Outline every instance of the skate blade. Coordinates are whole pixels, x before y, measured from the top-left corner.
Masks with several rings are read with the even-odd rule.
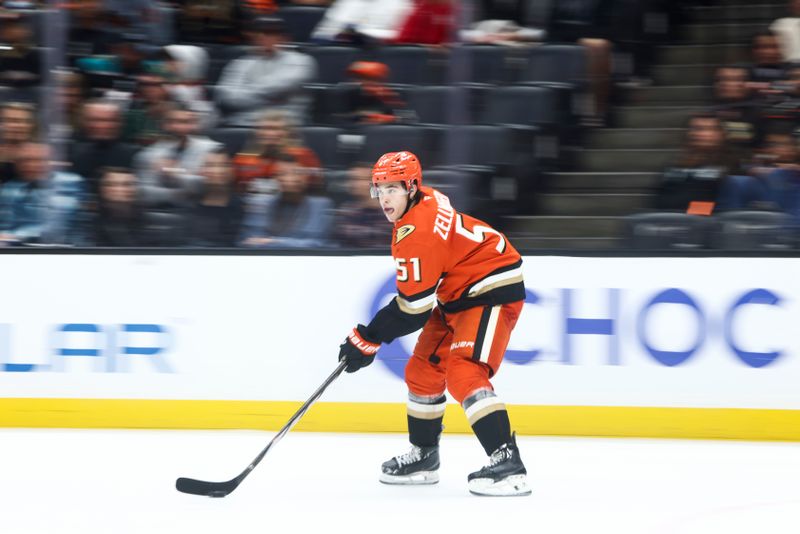
[[[382,483],[392,485],[423,485],[436,484],[439,480],[439,476],[437,471],[423,471],[409,475],[402,475],[400,476],[381,473],[379,480]]]
[[[527,496],[531,494],[531,490],[527,484],[527,479],[526,475],[514,475],[496,482],[489,478],[476,479],[470,480],[468,486],[470,492],[475,495],[484,496]]]

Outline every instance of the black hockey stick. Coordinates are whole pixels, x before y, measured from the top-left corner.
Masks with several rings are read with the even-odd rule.
[[[176,489],[183,493],[213,497],[225,497],[236,489],[239,485],[260,462],[272,446],[280,440],[296,423],[322,394],[329,385],[342,373],[346,366],[346,361],[341,361],[334,371],[298,410],[262,451],[256,457],[245,470],[236,477],[228,481],[222,482],[212,482],[180,477],[176,481]]]

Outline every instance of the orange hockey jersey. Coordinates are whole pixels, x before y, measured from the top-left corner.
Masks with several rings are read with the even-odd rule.
[[[368,333],[376,341],[386,342],[411,332],[422,326],[436,303],[444,313],[455,312],[477,306],[502,304],[523,300],[525,296],[521,256],[504,235],[478,219],[458,212],[451,206],[448,198],[437,190],[427,187],[420,187],[421,200],[395,223],[392,238],[392,254],[396,263],[398,295],[388,306],[379,312],[368,327]]]

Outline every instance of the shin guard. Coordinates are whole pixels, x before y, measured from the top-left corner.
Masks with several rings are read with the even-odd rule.
[[[443,394],[432,396],[420,396],[410,392],[407,407],[407,412],[409,439],[412,444],[422,447],[428,447],[437,445],[442,431],[442,422],[446,404],[446,398]]]
[[[509,442],[511,438],[510,423],[505,406],[491,389],[481,389],[472,393],[463,401],[462,405],[475,434],[488,455],[495,451],[503,444]]]

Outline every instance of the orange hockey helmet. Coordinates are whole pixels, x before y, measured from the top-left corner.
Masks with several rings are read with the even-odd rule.
[[[347,70],[347,74],[354,77],[380,82],[384,81],[388,78],[389,72],[388,66],[380,62],[368,61],[356,61],[349,66]]]
[[[404,183],[407,191],[411,191],[411,185],[415,183],[418,189],[422,184],[422,169],[418,159],[414,154],[408,151],[401,151],[387,153],[380,157],[373,168],[372,175],[372,196],[377,199],[377,193],[376,186],[382,183],[401,181]]]

